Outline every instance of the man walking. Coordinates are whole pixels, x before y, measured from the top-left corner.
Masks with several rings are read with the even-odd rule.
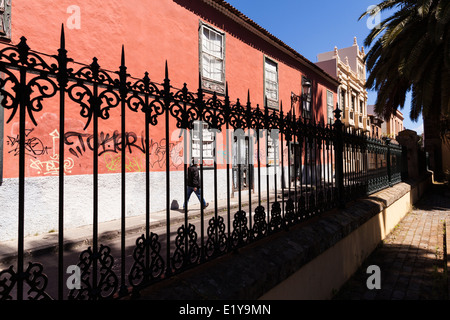
[[[206,203],[204,199],[201,199],[200,181],[199,174],[198,163],[199,159],[194,159],[193,163],[192,164],[188,169],[187,193],[186,202],[183,207],[183,211],[187,206],[191,195],[193,191],[194,192],[199,200],[202,204],[205,209],[209,204],[210,203]]]

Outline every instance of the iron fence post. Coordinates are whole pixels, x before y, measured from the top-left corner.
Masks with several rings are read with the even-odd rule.
[[[169,116],[171,100],[171,88],[168,70],[168,64],[166,60],[165,67],[165,76],[163,84],[163,98],[165,117],[165,152],[166,186],[166,248],[166,275],[170,276],[172,272],[171,267],[171,261],[170,256],[171,251],[170,244],[170,195],[170,166],[169,133]]]
[[[391,168],[391,148],[390,144],[391,140],[388,136],[385,141],[387,148],[387,160],[386,160],[388,179],[388,186],[391,187],[392,187],[392,183]]]
[[[125,282],[126,277],[125,260],[125,247],[126,225],[126,113],[126,100],[128,92],[127,85],[127,68],[125,64],[125,54],[124,47],[122,44],[121,63],[118,74],[119,76],[119,91],[121,103],[121,284],[119,294],[125,296],[128,292],[126,283]]]
[[[64,149],[65,119],[65,94],[68,83],[67,71],[67,65],[69,60],[67,56],[67,51],[65,48],[65,41],[64,24],[61,28],[60,47],[57,58],[58,64],[58,72],[57,79],[59,86],[59,97],[60,117],[59,130],[60,134],[59,145],[59,174],[58,178],[59,184],[58,211],[58,299],[63,300],[64,273],[63,268],[64,256],[64,162],[65,154]]]
[[[335,174],[337,193],[337,204],[340,209],[345,208],[344,195],[343,169],[343,124],[340,119],[341,117],[341,111],[339,108],[338,103],[334,111],[335,117],[335,121],[333,125],[334,129],[335,161]]]

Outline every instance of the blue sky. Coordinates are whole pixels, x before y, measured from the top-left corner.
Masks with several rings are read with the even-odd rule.
[[[368,25],[374,23],[366,18],[358,21],[359,16],[370,6],[378,4],[382,0],[345,0],[339,1],[331,0],[225,0],[230,4],[261,26],[311,61],[317,63],[317,54],[333,50],[335,46],[342,48],[352,46],[354,37],[357,37],[358,46],[363,46],[366,37],[370,31]],[[410,103],[409,96],[402,111],[404,118],[404,127],[422,133],[422,118],[417,122],[411,121],[409,117]],[[376,92],[369,91],[368,104],[374,104],[376,99]],[[387,18],[387,13],[381,13],[381,19]],[[365,48],[366,54],[370,48]]]

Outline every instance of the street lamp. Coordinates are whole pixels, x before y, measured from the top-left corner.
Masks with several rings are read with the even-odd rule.
[[[302,86],[303,90],[303,94],[305,98],[309,97],[312,85],[310,80],[304,77],[303,76]]]
[[[309,118],[311,110],[310,111],[311,101],[311,89],[312,85],[311,82],[308,78],[304,77],[302,79],[302,91],[301,95],[297,95],[293,92],[291,92],[291,112],[296,102],[301,102],[302,104],[302,116],[305,118]]]
[[[303,110],[303,117],[306,118],[310,118],[311,116],[311,86],[312,88],[311,80],[303,76],[302,81],[302,90]]]

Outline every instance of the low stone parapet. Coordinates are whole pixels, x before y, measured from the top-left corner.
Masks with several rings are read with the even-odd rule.
[[[415,181],[403,182],[372,195],[347,204],[345,209],[330,211],[289,229],[252,244],[237,251],[190,270],[142,290],[138,299],[159,300],[234,300],[247,299],[252,300],[261,299],[280,300],[299,299],[329,299],[345,283],[383,239],[401,220],[410,210],[412,205],[419,200],[431,183],[431,177],[427,176]]]

